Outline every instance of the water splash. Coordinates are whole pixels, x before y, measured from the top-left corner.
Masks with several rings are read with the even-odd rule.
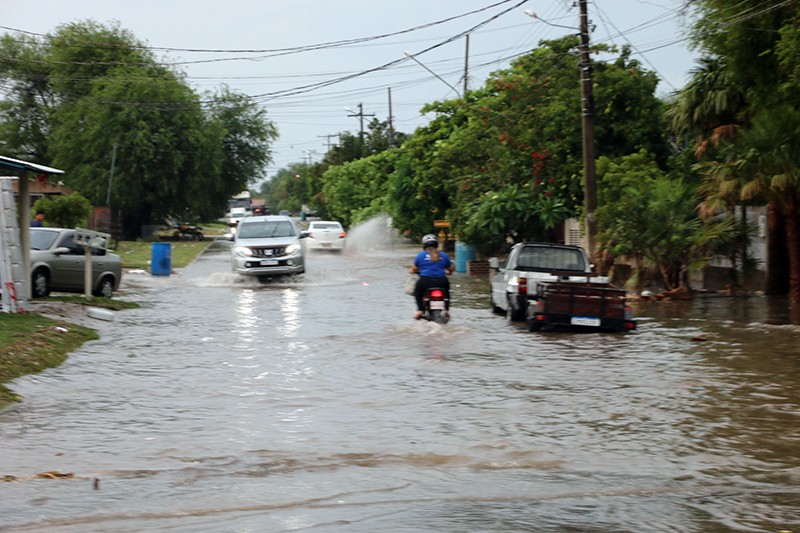
[[[365,252],[370,252],[391,251],[398,247],[403,246],[407,244],[400,236],[398,232],[392,225],[392,219],[387,215],[383,214],[372,218],[351,228],[348,234],[346,248],[346,253],[351,254],[359,254]]]

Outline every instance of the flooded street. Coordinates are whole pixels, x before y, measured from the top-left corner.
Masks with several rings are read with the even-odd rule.
[[[704,299],[689,303],[649,303],[638,308],[639,330],[632,334],[531,333],[488,311],[488,280],[458,274],[453,277],[453,320],[445,326],[413,321],[414,304],[402,291],[415,248],[385,245],[370,250],[370,238],[354,237],[354,246],[343,254],[312,253],[307,259],[307,274],[263,284],[231,274],[227,242],[214,243],[196,262],[171,277],[129,276],[126,298],[142,303],[141,309],[118,312],[108,334],[74,352],[63,366],[15,381],[13,387],[25,400],[0,412],[0,476],[14,476],[18,481],[0,483],[0,531],[72,532],[205,531],[246,532],[327,531],[566,532],[800,532],[800,328],[776,322],[767,299]],[[36,478],[48,471],[75,474],[71,479]]]

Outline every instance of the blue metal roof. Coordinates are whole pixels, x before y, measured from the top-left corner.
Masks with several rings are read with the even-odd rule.
[[[64,171],[57,169],[20,160],[4,156],[0,156],[0,168],[6,168],[11,169],[32,171],[45,174],[64,174]]]

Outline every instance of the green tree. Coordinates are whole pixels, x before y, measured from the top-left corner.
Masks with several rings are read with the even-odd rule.
[[[731,244],[736,242],[737,233],[734,219],[728,217],[703,219],[699,212],[700,197],[695,186],[681,179],[670,178],[657,165],[652,154],[643,150],[639,153],[623,157],[616,161],[602,156],[597,167],[600,187],[598,217],[598,239],[604,248],[615,255],[628,257],[632,261],[633,272],[629,282],[632,288],[640,288],[642,280],[640,276],[646,267],[655,268],[667,289],[689,289],[689,271],[705,267],[715,254],[727,251]]]
[[[748,0],[733,3],[725,0],[700,0],[692,3],[697,15],[693,28],[693,40],[704,55],[688,86],[680,93],[671,113],[672,123],[677,131],[695,135],[693,148],[701,161],[701,167],[706,175],[705,194],[710,205],[728,202],[758,201],[757,196],[743,193],[749,184],[764,180],[753,180],[753,176],[769,176],[773,170],[758,167],[770,161],[753,154],[763,154],[763,149],[742,144],[748,130],[755,127],[756,118],[775,109],[793,112],[800,106],[800,79],[797,74],[800,54],[800,34],[797,29],[800,21],[800,6],[795,2],[786,2],[766,7],[762,1]],[[762,198],[768,202],[769,219],[767,281],[767,290],[772,293],[785,292],[787,288],[797,296],[800,290],[791,290],[787,277],[796,276],[782,267],[788,263],[790,242],[786,240],[791,222],[787,220],[785,206],[777,206],[778,198],[772,194],[763,194],[768,188],[762,187]]]
[[[710,194],[738,196],[741,202],[745,204],[759,200],[769,202],[785,219],[785,246],[788,251],[789,267],[789,297],[794,307],[800,306],[800,116],[797,109],[788,105],[781,105],[755,115],[750,128],[742,131],[740,136],[726,145],[725,159],[699,165],[714,186],[710,188]]]
[[[32,156],[66,170],[64,181],[98,206],[110,199],[112,209],[122,215],[125,235],[136,237],[142,224],[160,223],[168,214],[187,219],[216,218],[224,210],[226,199],[259,178],[270,159],[270,145],[277,133],[263,110],[248,99],[225,88],[209,98],[211,106],[204,108],[198,96],[184,81],[183,75],[159,64],[144,44],[117,25],[106,26],[90,21],[62,25],[42,43],[26,38],[4,37],[1,43],[0,78],[14,88],[0,107],[0,146],[18,156]],[[109,172],[115,158],[113,181]]]
[[[223,86],[213,98],[213,102],[208,114],[211,121],[220,125],[224,132],[222,141],[224,182],[231,191],[244,190],[253,183],[265,177],[265,168],[272,160],[271,143],[278,138],[277,128],[267,117],[267,111],[255,103],[247,96]]]
[[[201,188],[193,185],[194,180],[207,181],[213,171],[199,164],[206,144],[204,137],[205,119],[190,90],[175,79],[174,75],[159,68],[128,67],[117,69],[113,74],[94,80],[91,96],[63,103],[55,110],[50,145],[53,163],[66,171],[64,182],[80,191],[96,205],[103,205],[110,192],[111,208],[122,213],[127,237],[137,236],[141,225],[161,221],[169,215],[176,214],[185,219],[192,194]],[[114,181],[110,183],[109,171],[115,142],[117,144]]]
[[[284,209],[291,212],[300,212],[302,205],[310,205],[314,193],[310,183],[313,181],[311,177],[312,166],[305,163],[293,163],[288,167],[280,169],[274,177],[262,183],[259,193],[266,201],[274,213]]]
[[[50,87],[48,75],[49,64],[45,61],[46,47],[30,37],[24,36],[15,39],[7,34],[0,38],[0,77],[7,91],[7,98],[0,101],[0,146],[4,154],[41,161],[47,161],[47,137],[49,130],[48,116],[55,104],[53,92]]]
[[[366,158],[331,167],[323,174],[325,203],[330,216],[340,221],[346,226],[358,223],[376,215],[387,212],[388,208],[388,185],[386,177],[392,172],[397,155],[391,151],[388,151]]]
[[[429,104],[422,111],[437,114],[427,127],[418,129],[400,150],[409,156],[412,184],[430,212],[441,218],[443,210],[460,237],[479,247],[496,246],[510,236],[515,239],[554,239],[553,229],[566,218],[580,214],[582,207],[581,108],[577,64],[577,37],[542,42],[536,50],[514,61],[510,68],[494,73],[482,88],[468,93],[467,98]],[[658,79],[631,59],[628,50],[623,50],[614,62],[596,62],[595,69],[598,89],[596,97],[598,154],[617,157],[644,148],[657,155],[660,162],[666,164],[668,150],[660,117],[663,106],[654,94]],[[607,49],[598,46],[597,53],[606,53]]]

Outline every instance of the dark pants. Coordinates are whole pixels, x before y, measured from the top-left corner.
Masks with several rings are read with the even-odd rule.
[[[414,295],[416,300],[418,310],[423,312],[423,298],[427,289],[432,288],[440,288],[444,290],[446,299],[446,308],[449,310],[450,303],[449,298],[449,291],[450,285],[448,277],[430,277],[420,276],[417,282]]]

